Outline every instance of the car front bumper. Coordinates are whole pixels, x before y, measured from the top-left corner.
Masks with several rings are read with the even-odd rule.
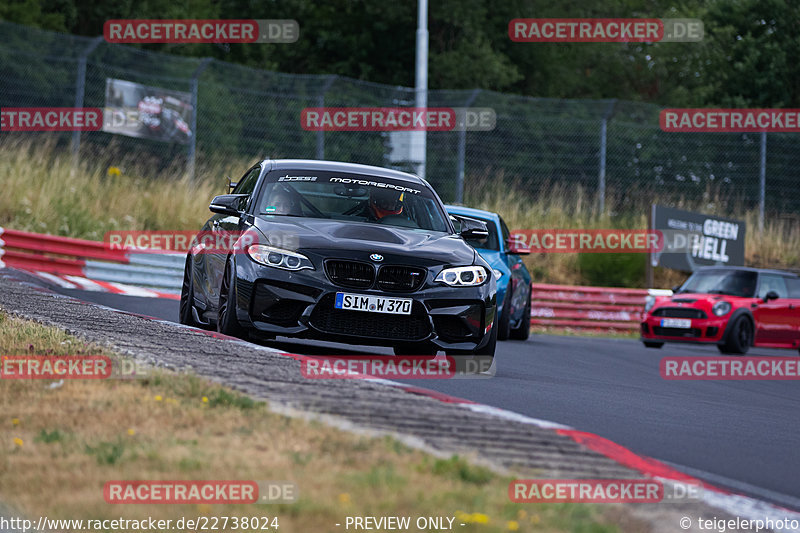
[[[685,342],[719,344],[723,342],[726,327],[730,316],[707,318],[699,318],[691,319],[691,328],[661,327],[661,321],[665,318],[648,315],[640,324],[641,340],[648,341]]]

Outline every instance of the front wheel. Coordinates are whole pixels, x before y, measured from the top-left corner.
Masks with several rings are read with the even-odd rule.
[[[753,328],[749,319],[745,316],[741,316],[736,319],[734,323],[730,325],[730,329],[726,338],[723,344],[717,346],[719,351],[724,354],[731,354],[742,355],[747,352],[752,343],[753,337]]]
[[[531,325],[531,304],[532,292],[529,290],[527,301],[519,324],[516,328],[512,328],[510,332],[510,339],[526,341],[529,338]]]
[[[446,355],[454,359],[456,366],[456,373],[465,375],[476,374],[481,374],[493,372],[494,366],[494,357],[496,348],[498,332],[496,327],[493,327],[491,332],[489,341],[486,345],[471,352],[467,352],[454,350],[446,351]]]
[[[511,334],[510,320],[511,310],[511,291],[512,289],[511,284],[509,281],[504,298],[504,302],[497,321],[495,325],[497,328],[497,339],[501,341],[507,340]]]
[[[194,319],[192,311],[194,294],[193,291],[193,284],[192,267],[191,263],[192,259],[190,254],[187,255],[181,291],[179,311],[179,323],[194,327],[199,327],[199,324]]]
[[[228,335],[240,338],[246,338],[247,334],[247,330],[241,326],[236,315],[236,294],[235,271],[232,259],[229,259],[226,265],[220,288],[217,327],[218,332]]]

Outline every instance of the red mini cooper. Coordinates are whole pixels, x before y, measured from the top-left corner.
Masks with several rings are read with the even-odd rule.
[[[647,296],[644,317],[641,323],[641,338],[647,348],[661,348],[665,342],[688,342],[716,344],[721,353],[745,354],[750,346],[797,349],[800,345],[800,277],[794,274],[780,271],[739,267],[706,267],[696,270],[672,296]]]

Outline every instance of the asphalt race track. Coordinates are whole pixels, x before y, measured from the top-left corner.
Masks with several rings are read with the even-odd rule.
[[[528,342],[511,341],[498,343],[496,375],[490,379],[431,380],[417,381],[413,384],[540,419],[561,423],[608,438],[637,453],[659,459],[711,483],[800,511],[800,392],[798,381],[664,381],[659,374],[659,359],[665,356],[702,356],[719,355],[714,347],[687,345],[667,345],[661,350],[647,349],[634,340],[532,335]],[[122,310],[173,321],[177,320],[178,301],[116,295],[105,293],[58,289],[61,293]],[[392,353],[388,350],[281,339],[268,344],[297,354]],[[796,351],[753,349],[747,355],[798,356]]]

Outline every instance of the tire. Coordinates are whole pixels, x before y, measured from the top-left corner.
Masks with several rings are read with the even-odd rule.
[[[511,331],[510,323],[511,305],[510,306],[511,300],[511,283],[509,282],[505,294],[503,307],[500,312],[498,320],[496,325],[497,329],[497,340],[504,341],[510,337]]]
[[[744,355],[752,344],[753,340],[753,326],[750,320],[747,316],[739,316],[730,326],[730,328],[723,344],[717,346],[719,351],[724,354],[729,354]]]
[[[193,277],[191,274],[191,265],[192,259],[190,254],[187,255],[181,291],[179,311],[179,323],[194,327],[200,327],[201,325],[195,321],[192,313],[193,299]]]
[[[490,334],[490,339],[486,346],[477,349],[473,354],[480,356],[485,356],[494,357],[496,349],[496,345],[498,336],[498,332],[496,328],[493,328],[493,330]]]
[[[411,355],[436,355],[438,351],[438,347],[428,342],[423,342],[419,343],[406,343],[394,346],[393,351],[396,356]]]
[[[244,339],[247,338],[247,331],[239,322],[236,316],[235,307],[236,298],[235,271],[233,267],[233,262],[229,259],[226,265],[222,280],[219,298],[217,327],[217,331],[224,334]],[[231,308],[231,302],[235,305]]]
[[[510,339],[524,341],[528,339],[530,335],[530,323],[532,291],[529,291],[527,301],[519,326],[510,330]]]
[[[664,343],[665,342],[659,342],[643,341],[644,346],[647,348],[659,349],[663,347]]]
[[[490,334],[490,339],[487,345],[472,352],[457,351],[457,350],[446,351],[446,355],[454,359],[456,366],[456,373],[462,375],[472,375],[490,372],[493,368],[494,358],[498,334],[497,328],[493,328]]]

